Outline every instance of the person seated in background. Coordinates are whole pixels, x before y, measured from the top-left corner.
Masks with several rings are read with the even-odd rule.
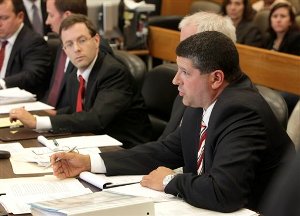
[[[151,130],[150,121],[146,112],[145,105],[142,97],[135,84],[134,79],[126,67],[113,58],[110,54],[105,54],[99,51],[100,37],[92,23],[86,16],[78,14],[72,14],[63,20],[60,29],[60,36],[64,50],[71,61],[77,69],[71,73],[67,82],[67,107],[58,110],[56,115],[49,117],[35,117],[22,108],[18,109],[13,109],[10,113],[10,119],[13,121],[18,119],[26,126],[33,129],[51,130],[55,132],[92,132],[96,134],[107,134],[117,139],[123,143],[124,148],[129,148],[138,144],[149,141],[151,136]]]
[[[269,37],[266,41],[263,47],[267,49],[285,53],[297,55],[300,55],[300,30],[295,20],[295,15],[292,7],[290,3],[281,1],[277,3],[275,2],[270,11],[269,20]],[[289,114],[290,115],[297,102],[299,99],[299,95],[297,95],[285,92],[280,92],[287,103]]]
[[[66,82],[71,72],[74,71],[74,65],[70,62],[63,49],[59,48],[56,54],[56,60],[55,60],[53,73],[48,91],[43,101],[52,106],[58,109],[62,108],[66,106],[67,97],[66,92]],[[48,15],[46,22],[46,24],[50,25],[53,32],[59,35],[59,31],[61,23],[65,18],[72,14],[80,14],[87,15],[87,5],[86,0],[47,0],[46,7]],[[100,51],[106,53],[113,55],[113,52],[107,41],[101,37]],[[55,115],[55,112],[51,111],[47,111],[52,114]]]
[[[300,55],[300,30],[295,20],[295,14],[292,7],[290,3],[286,1],[286,2],[281,1],[272,5],[272,9],[271,7],[269,18],[268,17],[269,23],[269,30],[268,28],[269,35],[263,47],[267,49],[296,55]]]
[[[0,17],[1,21],[0,30],[1,51],[0,64],[0,89],[15,87],[19,87],[37,95],[37,99],[42,98],[48,87],[52,69],[48,45],[41,35],[33,31],[23,23],[24,15],[24,6],[22,1],[18,0],[0,0]]]
[[[23,0],[23,3],[25,7],[24,14],[24,24],[43,36],[48,34],[51,30],[50,26],[45,23],[47,17],[46,6],[46,0]]]
[[[179,24],[180,34],[180,41],[182,41],[194,34],[206,31],[218,31],[224,34],[230,38],[234,42],[236,42],[236,31],[230,18],[219,15],[214,13],[201,11],[184,17]],[[182,97],[178,95],[175,99],[173,105],[172,110],[169,121],[159,139],[163,139],[176,129],[179,125],[186,107],[182,104]]]
[[[73,177],[86,170],[109,175],[136,174],[146,174],[141,181],[141,185],[147,187],[183,198],[186,202],[196,207],[225,212],[231,212],[244,207],[254,210],[258,210],[258,204],[263,196],[265,190],[272,177],[291,157],[283,157],[289,152],[294,153],[294,145],[268,105],[250,80],[240,69],[238,53],[234,43],[224,34],[214,31],[206,31],[189,37],[181,42],[176,49],[178,70],[173,80],[173,84],[177,85],[183,104],[187,106],[180,126],[172,133],[163,140],[140,145],[128,150],[87,155],[83,155],[76,153],[57,153],[50,156],[54,175],[61,178]],[[183,173],[177,174],[172,170],[183,165]]]
[[[252,4],[252,8],[256,11],[259,12],[257,11],[265,10],[269,10],[274,1],[275,0],[259,0]]]
[[[252,22],[253,17],[255,14],[255,12],[250,5],[248,0],[224,0],[221,9],[221,13],[225,16],[229,16],[233,22],[233,23],[236,28],[237,43],[254,46],[259,47],[261,47],[263,42],[262,35],[260,31],[257,26],[255,26]]]

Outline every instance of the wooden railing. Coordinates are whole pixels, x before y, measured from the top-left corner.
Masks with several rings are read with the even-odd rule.
[[[253,47],[237,44],[240,60],[240,64],[243,71],[251,78],[254,83],[266,86],[272,88],[300,95],[300,57]],[[179,32],[152,26],[149,29],[149,55],[161,59],[168,61],[175,62],[176,58],[175,50],[179,42]]]

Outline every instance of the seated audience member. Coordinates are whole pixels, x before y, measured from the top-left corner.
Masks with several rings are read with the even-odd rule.
[[[269,37],[265,43],[264,48],[281,52],[296,55],[300,55],[300,31],[295,21],[295,15],[292,7],[289,2],[280,1],[272,6],[269,17]],[[291,113],[296,104],[299,99],[299,95],[290,94],[292,93],[281,92],[281,93],[285,100],[288,106],[289,114]]]
[[[230,17],[233,22],[233,23],[236,28],[237,43],[260,47],[262,46],[262,36],[260,31],[257,26],[255,26],[252,22],[253,17],[255,13],[255,12],[251,7],[248,0],[224,0],[221,8],[222,14]]]
[[[223,212],[231,212],[244,207],[256,210],[267,186],[273,175],[289,159],[283,156],[289,151],[294,152],[294,147],[292,142],[277,120],[269,106],[246,75],[240,70],[238,53],[232,40],[221,33],[213,31],[207,31],[189,37],[181,42],[176,49],[178,70],[173,80],[173,84],[177,85],[183,104],[187,106],[180,127],[174,132],[161,141],[152,142],[123,151],[86,155],[75,153],[58,153],[51,156],[51,162],[53,166],[54,175],[60,178],[73,177],[86,170],[98,173],[106,173],[110,175],[133,174],[147,174],[141,181],[140,185],[180,197],[193,206]],[[183,174],[175,174],[173,169],[183,166]]]
[[[67,102],[68,106],[57,111],[57,115],[49,117],[35,117],[22,108],[12,110],[10,114],[11,120],[19,119],[25,126],[35,129],[44,129],[53,130],[53,132],[92,132],[98,134],[107,134],[117,139],[123,143],[125,148],[128,148],[138,144],[146,142],[150,140],[151,132],[150,122],[146,112],[144,102],[134,83],[134,79],[129,71],[109,54],[99,52],[100,37],[92,23],[88,20],[86,16],[78,14],[73,14],[63,20],[60,29],[60,36],[63,46],[65,52],[77,69],[71,73],[67,82]]]
[[[48,0],[23,0],[23,3],[25,7],[24,14],[24,24],[26,25],[41,35],[47,35],[51,30],[49,26],[45,23],[47,17],[46,6],[46,1]]]
[[[292,7],[290,2],[280,2],[273,5],[270,11],[269,20],[269,37],[264,44],[264,48],[277,51],[296,55],[300,55],[300,30],[295,20],[295,15]]]
[[[180,41],[182,41],[188,37],[194,34],[205,31],[218,31],[224,34],[230,38],[234,42],[236,42],[236,36],[235,29],[230,18],[219,15],[214,13],[209,12],[205,12],[201,11],[203,12],[198,12],[188,16],[184,17],[179,24],[180,34]],[[185,108],[182,102],[182,98],[178,95],[174,101],[171,114],[170,119],[165,129],[159,139],[163,139],[172,132],[178,127],[182,118]]]
[[[6,88],[17,87],[24,89],[37,95],[38,99],[42,97],[47,89],[51,73],[49,49],[45,40],[38,34],[33,31],[23,23],[24,13],[24,6],[22,1],[18,0],[2,0],[0,3],[0,18],[2,16],[0,30],[1,51],[0,64],[0,88]]]
[[[269,10],[274,1],[275,0],[259,0],[252,4],[252,8],[256,11],[267,10]]]

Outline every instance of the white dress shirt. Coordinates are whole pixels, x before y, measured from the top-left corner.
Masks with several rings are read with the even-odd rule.
[[[90,154],[91,168],[91,172],[98,173],[106,173],[106,167],[104,162],[99,153],[92,153],[94,154]],[[214,106],[216,102],[215,100],[208,108],[207,110],[203,110],[203,120],[204,122],[207,126],[208,128],[209,119]]]

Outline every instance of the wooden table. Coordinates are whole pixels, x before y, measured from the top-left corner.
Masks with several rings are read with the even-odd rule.
[[[8,178],[29,177],[42,176],[48,173],[34,174],[14,174],[13,171],[12,166],[9,159],[1,159],[0,162],[0,177],[1,179]],[[42,147],[42,145],[36,140],[38,139],[31,139],[27,140],[21,140],[17,141],[20,142],[24,148],[33,147]],[[102,147],[100,148],[101,152],[105,152],[112,151],[122,150],[122,147],[116,146],[112,146],[110,147]],[[99,189],[94,186],[87,183],[83,181],[80,182],[84,185],[84,186],[89,188],[93,191],[99,191]],[[63,136],[59,136],[59,138],[66,137],[74,136],[91,135],[93,135],[89,133],[77,133],[79,134],[74,134]],[[0,204],[0,215],[2,215],[1,212],[6,212],[2,210],[4,209],[3,208]],[[0,145],[3,144],[8,143],[0,141]],[[25,215],[32,215],[30,214],[22,214]],[[1,130],[0,128],[0,132],[1,134]]]

